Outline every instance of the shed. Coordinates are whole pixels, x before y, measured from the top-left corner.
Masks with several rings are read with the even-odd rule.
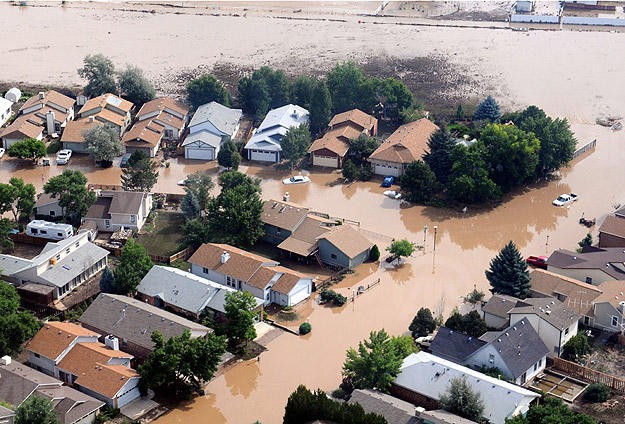
[[[22,94],[20,90],[16,87],[14,87],[10,89],[5,93],[4,98],[14,103],[18,102],[20,99]]]

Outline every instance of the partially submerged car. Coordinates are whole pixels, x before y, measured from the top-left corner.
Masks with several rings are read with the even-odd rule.
[[[61,149],[63,150],[59,150],[56,157],[56,161],[57,165],[64,165],[68,163],[70,159],[72,154],[72,150],[66,149]]]
[[[308,176],[296,175],[298,176],[293,176],[289,178],[283,180],[283,184],[295,184],[306,183],[310,182],[310,178]]]
[[[563,206],[572,203],[577,200],[578,200],[579,196],[573,193],[570,193],[566,194],[562,194],[556,199],[552,202],[553,205],[558,206]]]

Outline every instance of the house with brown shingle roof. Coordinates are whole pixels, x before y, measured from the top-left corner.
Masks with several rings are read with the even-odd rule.
[[[22,116],[19,116],[8,126],[0,131],[0,140],[3,148],[7,149],[14,143],[30,138],[34,138],[38,140],[43,140],[43,127],[39,125],[38,120],[33,120],[31,116],[27,115]]]
[[[599,229],[599,240],[598,247],[625,247],[625,207],[618,210],[613,214],[606,217]]]
[[[191,265],[191,273],[217,283],[242,291],[247,291],[257,298],[263,299],[265,304],[274,303],[284,306],[294,305],[308,298],[312,291],[312,278],[281,266],[277,262],[226,244],[205,243],[194,253],[188,261]]]
[[[329,124],[329,129],[323,136],[312,143],[308,151],[311,155],[314,166],[341,168],[345,157],[349,149],[349,141],[359,137],[362,133],[374,137],[377,133],[377,129],[378,123],[377,119],[357,109],[355,109],[335,115]]]
[[[372,166],[374,174],[385,176],[401,176],[408,165],[413,162],[421,159],[427,149],[427,144],[430,137],[439,127],[425,117],[418,120],[401,126],[394,132],[370,155],[368,159]]]

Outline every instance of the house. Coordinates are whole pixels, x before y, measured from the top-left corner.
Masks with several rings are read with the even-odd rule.
[[[11,101],[12,103],[16,103],[20,101],[22,94],[21,90],[20,90],[16,87],[12,87],[5,93],[4,98],[7,100]]]
[[[102,95],[88,100],[82,107],[77,115],[77,119],[69,123],[65,129],[61,138],[64,149],[69,149],[74,152],[83,153],[89,153],[84,138],[84,133],[88,130],[98,125],[106,125],[116,129],[119,133],[120,137],[130,124],[131,120],[130,112],[134,104],[111,93],[107,93]]]
[[[153,200],[153,194],[145,192],[111,191],[97,191],[98,197],[82,219],[82,224],[91,223],[95,224],[98,231],[105,232],[115,232],[121,228],[141,230],[152,208]]]
[[[470,336],[443,326],[439,328],[435,336],[430,345],[430,352],[439,357],[453,362],[463,364],[469,356],[488,343],[478,338]]]
[[[32,116],[27,115],[23,116],[19,116],[8,126],[0,131],[0,140],[2,143],[2,147],[8,150],[10,146],[16,142],[26,140],[24,139],[33,138],[39,140],[43,140],[43,127],[38,125],[38,120],[32,118]]]
[[[185,158],[192,159],[212,160],[217,158],[218,153],[222,143],[228,139],[234,139],[238,131],[242,114],[242,110],[238,109],[231,109],[214,101],[200,106],[193,116],[189,124],[189,132],[182,145],[185,149]]]
[[[14,422],[15,413],[12,410],[0,405],[0,424],[13,424]]]
[[[194,274],[175,268],[156,265],[152,267],[141,281],[137,288],[137,298],[145,301],[152,305],[168,310],[196,321],[206,312],[213,316],[223,317],[225,313],[225,295],[236,290],[232,288],[198,276]],[[263,299],[256,298],[259,307],[264,303]]]
[[[337,225],[337,221],[329,218],[329,216],[314,212],[309,209],[293,203],[274,200],[268,200],[264,205],[261,217],[265,230],[264,240],[277,247],[284,252],[306,260],[312,258],[319,263],[332,266],[352,268],[359,265],[368,259],[370,250],[373,244],[348,224]]]
[[[13,102],[3,97],[0,97],[0,127],[2,126],[9,120],[12,115],[12,110]]]
[[[50,90],[45,92],[40,92],[26,101],[18,111],[18,115],[29,116],[39,121],[39,125],[43,127],[46,134],[50,135],[61,132],[70,121],[74,119],[74,110],[75,100],[54,90]]]
[[[19,407],[22,403],[32,396],[39,396],[52,401],[55,413],[60,423],[65,424],[90,424],[95,422],[96,417],[104,403],[88,395],[66,386],[61,381],[13,360],[6,355],[0,362],[0,400],[6,405],[11,405],[15,408]],[[0,418],[3,415],[0,410]]]
[[[147,102],[143,104],[136,116],[136,123],[152,120],[157,125],[163,127],[163,140],[178,141],[181,137],[187,121],[189,109],[186,105],[169,97],[162,97]]]
[[[532,12],[532,11],[534,7],[534,0],[517,0],[515,5],[515,9],[517,13],[527,13]]]
[[[350,147],[349,140],[357,138],[362,134],[373,136],[377,135],[377,129],[378,123],[377,119],[365,113],[358,109],[355,109],[335,115],[329,124],[329,129],[323,136],[312,143],[308,151],[311,154],[313,166],[318,166],[336,168],[341,168],[345,157]]]
[[[256,130],[245,146],[249,160],[278,163],[282,160],[281,153],[282,149],[280,143],[282,139],[289,129],[293,127],[296,127],[309,122],[309,112],[305,109],[296,105],[289,104],[276,109],[270,110],[261,124]]]
[[[179,336],[186,330],[190,331],[192,338],[204,337],[211,329],[173,314],[139,300],[130,298],[125,296],[101,293],[85,311],[79,320],[83,326],[98,333],[112,336],[120,340],[120,349],[133,355],[139,361],[145,360],[154,347],[151,336],[154,331],[160,331],[166,339]]]
[[[613,280],[625,280],[625,250],[622,248],[600,248],[588,246],[579,253],[561,249],[554,251],[547,260],[547,270],[552,272],[582,281],[591,284],[598,285],[603,282]]]
[[[599,228],[599,241],[598,245],[600,248],[617,247],[625,247],[625,206],[615,212],[611,215],[607,216]]]
[[[528,410],[531,403],[541,396],[521,387],[496,378],[491,377],[469,368],[422,351],[405,358],[401,367],[400,373],[393,382],[391,388],[391,395],[426,409],[436,409],[440,406],[438,402],[441,396],[448,388],[452,379],[457,378],[464,378],[474,391],[478,392],[484,402],[484,417],[494,424],[504,424],[506,419],[519,415],[524,415]]]
[[[34,208],[34,213],[36,218],[45,218],[58,219],[63,217],[63,210],[59,204],[59,199],[53,197],[49,194],[45,193],[41,193],[38,197],[35,203]]]
[[[535,270],[530,274],[532,286],[530,292],[531,297],[553,297],[562,302],[567,308],[580,316],[580,321],[586,326],[612,332],[621,331],[625,326],[625,281],[613,280],[604,282],[596,286],[543,270]]]
[[[439,127],[425,117],[418,120],[401,126],[394,132],[369,156],[368,160],[372,166],[374,174],[385,176],[401,176],[408,165],[416,160],[420,160],[427,150],[427,144],[430,137]]]
[[[273,303],[283,306],[292,306],[308,298],[312,291],[312,278],[281,266],[277,262],[249,252],[224,244],[205,243],[197,249],[188,261],[191,265],[191,273],[237,290],[247,291],[257,298],[262,299],[265,305]]]
[[[508,312],[517,305],[516,304],[520,299],[511,296],[499,294],[495,294],[482,306],[483,318],[489,328],[500,329],[509,326],[509,317]]]
[[[103,269],[107,264],[107,257],[109,252],[88,241],[88,233],[79,233],[69,238],[56,242],[47,242],[40,254],[31,259],[25,259],[9,255],[0,255],[0,268],[4,279],[18,286],[29,283],[35,287],[48,290],[54,299],[61,299],[70,294],[72,290],[86,282]]]
[[[580,315],[570,309],[557,299],[549,298],[528,298],[517,303],[516,307],[509,311],[510,322],[516,322],[520,320],[528,320],[551,353],[560,356],[563,346],[573,337],[577,334]]]

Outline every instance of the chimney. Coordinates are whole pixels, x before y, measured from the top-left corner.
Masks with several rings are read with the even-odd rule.
[[[114,350],[119,350],[119,341],[115,336],[111,335],[107,335],[105,338],[105,345],[110,348]]]
[[[415,407],[415,416],[418,417],[424,412],[425,412],[425,408],[421,407]]]
[[[225,251],[221,254],[220,261],[223,265],[224,264],[229,260],[230,256],[231,255],[227,252]]]
[[[38,95],[39,99],[44,99],[45,97],[45,92],[39,92]]]
[[[286,192],[283,197],[283,201],[288,202],[290,201],[290,196],[289,192]]]
[[[0,358],[0,365],[4,365],[5,366],[10,365],[12,361],[10,356],[7,355]]]
[[[93,122],[95,121],[95,117],[93,116],[89,116],[88,118],[88,122]]]
[[[52,111],[48,111],[46,114],[46,127],[48,135],[51,135],[55,133],[55,113]]]

